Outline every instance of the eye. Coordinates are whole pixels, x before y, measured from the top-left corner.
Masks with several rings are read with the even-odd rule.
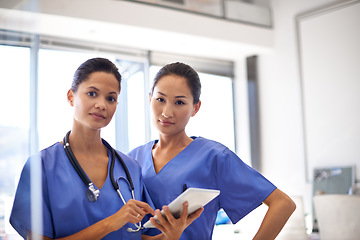
[[[175,104],[178,105],[184,105],[185,103],[184,102],[179,100],[180,101],[176,101]]]
[[[109,96],[108,98],[107,96],[107,101],[112,102],[116,102],[117,100],[117,99],[111,96]]]
[[[162,98],[157,98],[155,99],[159,102],[164,102],[166,101]]]
[[[91,92],[86,93],[89,95],[87,96],[94,97],[96,96],[96,93],[91,91]]]

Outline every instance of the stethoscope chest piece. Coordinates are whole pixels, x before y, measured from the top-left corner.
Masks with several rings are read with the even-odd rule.
[[[91,183],[90,182],[89,187],[86,192],[86,195],[89,201],[91,202],[95,202],[99,196],[100,194],[100,190],[94,188],[93,183]]]

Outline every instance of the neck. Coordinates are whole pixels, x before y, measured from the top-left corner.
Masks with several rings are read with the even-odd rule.
[[[73,128],[70,134],[69,138],[69,142],[71,146],[71,148],[79,152],[86,152],[90,153],[93,152],[97,152],[105,147],[102,142],[100,134],[100,130],[92,131],[85,131],[81,129]]]
[[[184,148],[188,146],[192,141],[192,139],[186,135],[185,131],[183,134],[173,135],[166,135],[160,134],[159,138],[159,142],[157,143],[156,148],[165,149],[169,149]]]

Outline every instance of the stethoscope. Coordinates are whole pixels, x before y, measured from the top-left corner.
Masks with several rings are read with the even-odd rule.
[[[125,206],[126,202],[120,191],[118,181],[123,180],[128,184],[131,191],[132,199],[136,200],[135,199],[133,182],[127,167],[125,163],[118,153],[103,139],[102,140],[103,143],[111,153],[110,177],[113,186],[115,190],[118,194]],[[64,146],[65,151],[71,163],[78,174],[86,186],[88,186],[88,190],[86,192],[87,199],[91,202],[95,202],[100,194],[100,190],[95,188],[94,185],[88,177],[80,165],[72,151],[69,142],[69,137],[71,130],[65,136],[63,140]],[[126,177],[119,177],[115,182],[113,173],[115,162],[115,158],[118,158],[125,172]],[[134,224],[137,229],[128,228],[127,231],[130,232],[137,232],[143,228],[141,222],[137,223],[139,224]]]

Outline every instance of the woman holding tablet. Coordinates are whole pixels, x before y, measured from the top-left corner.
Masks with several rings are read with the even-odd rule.
[[[257,171],[245,164],[236,154],[220,143],[200,137],[188,137],[185,131],[186,126],[190,118],[195,116],[201,105],[200,97],[201,85],[199,77],[195,70],[183,63],[172,63],[161,68],[155,77],[150,94],[150,101],[153,123],[159,131],[159,140],[152,141],[131,151],[129,155],[137,159],[141,166],[145,184],[156,208],[161,209],[161,207],[168,204],[183,192],[184,188],[194,187],[220,190],[220,195],[205,206],[201,215],[190,225],[184,218],[176,219],[172,218],[167,221],[160,216],[160,211],[156,209],[155,213],[159,219],[158,223],[151,217],[152,224],[166,235],[174,237],[174,229],[185,230],[176,236],[182,239],[211,239],[218,210],[223,208],[233,223],[237,222],[250,212],[263,203],[268,206],[268,210],[254,239],[275,239],[296,207],[292,200]],[[190,215],[192,221],[195,215]]]

